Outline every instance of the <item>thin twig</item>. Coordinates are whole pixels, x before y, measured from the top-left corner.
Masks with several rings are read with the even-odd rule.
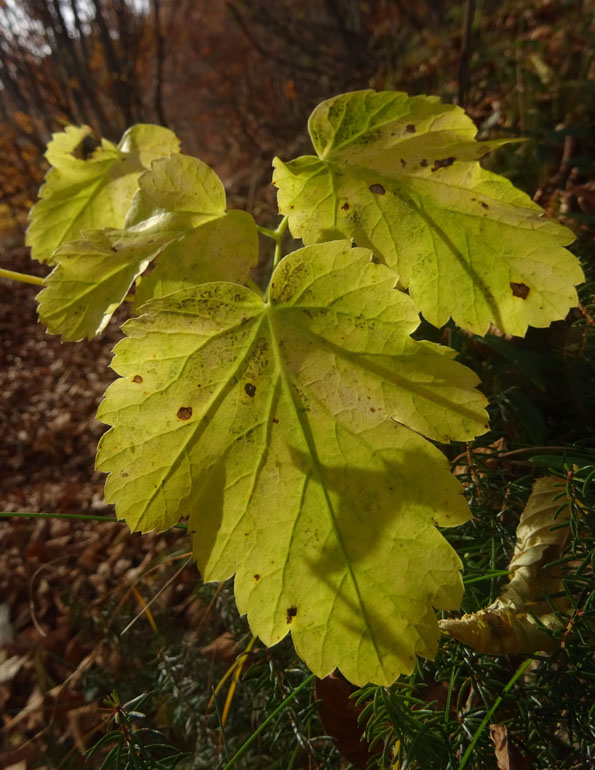
[[[190,556],[182,565],[144,606],[141,610],[125,628],[120,632],[120,636],[123,636],[134,624],[150,607],[163,592],[185,568],[192,560],[192,556]]]

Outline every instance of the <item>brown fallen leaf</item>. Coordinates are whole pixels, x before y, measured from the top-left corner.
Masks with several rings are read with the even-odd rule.
[[[524,770],[527,766],[522,759],[520,753],[512,743],[509,737],[507,726],[504,724],[490,724],[490,736],[494,744],[494,749],[498,764],[497,766],[498,770]]]
[[[363,727],[358,723],[358,717],[361,709],[350,696],[356,689],[340,675],[332,674],[322,679],[316,679],[315,694],[316,699],[321,701],[319,708],[319,714],[326,733],[333,738],[339,751],[356,767],[365,770],[372,755],[365,739]]]
[[[210,643],[202,647],[200,651],[202,655],[209,657],[213,660],[220,661],[226,663],[230,663],[234,661],[241,649],[230,632],[224,632]]]
[[[566,626],[556,612],[552,612],[552,604],[543,599],[543,594],[560,592],[562,576],[560,568],[543,568],[560,557],[569,538],[569,508],[558,495],[565,488],[559,478],[547,476],[537,480],[517,526],[515,550],[509,566],[512,576],[501,592],[500,597],[488,607],[464,617],[440,620],[441,629],[460,641],[486,654],[529,654],[538,651],[553,652],[560,647],[560,641],[543,628],[559,632]],[[563,597],[553,602],[555,608],[564,611],[569,601]]]

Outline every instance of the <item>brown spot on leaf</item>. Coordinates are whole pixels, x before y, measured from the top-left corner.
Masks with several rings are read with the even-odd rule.
[[[260,574],[254,574],[254,576],[253,576],[255,581],[261,580],[260,579]]]
[[[420,166],[422,167],[426,167],[429,165],[429,161],[426,159],[422,159],[420,162]]]
[[[348,202],[345,202],[341,207],[341,209],[346,211],[349,210],[350,207]]]
[[[414,124],[408,124],[405,129],[406,132],[409,133],[416,133],[416,128]]]
[[[178,409],[177,413],[177,417],[181,420],[189,420],[192,415],[192,408],[183,406]]]
[[[386,191],[384,187],[380,184],[379,183],[375,183],[370,186],[369,189],[372,193],[380,195],[384,195]]]
[[[405,168],[407,164],[405,160],[406,159],[401,158],[400,161],[403,168]]]
[[[435,160],[434,164],[431,171],[434,172],[442,168],[448,167],[454,163],[456,159],[453,155],[449,157]]]
[[[518,297],[524,300],[528,296],[530,291],[530,287],[523,283],[510,282],[510,286],[514,297]]]
[[[292,606],[287,609],[286,614],[287,623],[291,625],[293,618],[297,616],[298,611],[296,606]]]
[[[278,424],[279,423],[279,419],[277,418],[273,418],[273,422],[274,424]]]
[[[119,250],[118,246],[117,245],[113,245],[110,249],[110,251],[114,252],[118,252]]]
[[[480,203],[481,207],[485,209],[489,209],[489,205],[483,201],[478,202]]]
[[[244,389],[247,395],[251,398],[253,398],[255,394],[256,390],[256,386],[252,383],[247,383],[245,384]]]
[[[143,382],[143,378],[141,375],[137,374],[132,379],[133,382],[136,383],[141,383]]]

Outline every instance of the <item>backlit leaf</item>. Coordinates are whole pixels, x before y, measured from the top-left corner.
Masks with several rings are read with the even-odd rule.
[[[60,333],[66,340],[78,340],[96,335],[102,331],[137,279],[157,256],[155,270],[140,279],[134,301],[139,304],[154,296],[162,296],[184,287],[223,278],[240,283],[245,282],[258,259],[258,238],[254,220],[249,214],[239,211],[226,212],[225,191],[214,171],[197,159],[177,154],[154,162],[150,171],[145,172],[138,181],[139,191],[135,197],[124,229],[101,230],[84,233],[84,239],[63,244],[52,256],[58,267],[46,278],[47,287],[39,295],[39,316],[51,333]]]
[[[453,526],[469,518],[466,503],[442,453],[429,440],[467,439],[486,430],[486,416],[474,373],[453,360],[454,351],[409,338],[419,319],[409,296],[394,288],[394,273],[371,260],[371,252],[341,241],[303,248],[283,259],[274,273],[268,302],[247,288],[223,282],[204,284],[149,301],[124,329],[128,337],[117,345],[113,366],[121,377],[109,388],[97,418],[113,426],[101,441],[96,467],[107,472],[106,498],[133,529],[162,530],[186,516],[194,536],[194,554],[206,581],[223,580],[235,573],[237,605],[264,644],[273,645],[291,631],[298,652],[319,677],[338,667],[350,681],[388,684],[415,664],[415,655],[434,656],[439,634],[434,608],[458,607],[462,594],[459,559],[435,526]]]
[[[118,230],[99,230],[85,234],[85,239],[66,243],[55,252],[54,257],[57,266],[45,280],[46,286],[38,296],[38,315],[50,333],[61,334],[64,340],[76,341],[99,334],[106,326],[116,309],[124,300],[136,278],[146,269],[152,258],[170,242],[172,236],[164,235],[160,238],[154,235]]]
[[[353,237],[358,245],[371,248],[397,274],[418,308],[430,322],[440,327],[451,317],[461,326],[483,335],[491,322],[505,332],[522,336],[528,325],[547,326],[553,320],[562,318],[577,301],[575,285],[584,279],[579,263],[563,246],[574,240],[571,231],[543,217],[542,209],[507,180],[480,167],[478,160],[503,141],[476,142],[476,128],[460,107],[441,104],[436,97],[418,96],[410,98],[404,93],[363,91],[341,95],[319,105],[310,116],[309,130],[317,156],[304,156],[290,162],[274,161],[280,213],[288,214],[291,233],[309,244],[341,237]]]
[[[244,284],[258,261],[258,237],[255,223],[251,215],[243,211],[226,211],[226,197],[222,183],[214,172],[198,159],[182,155],[177,155],[154,163],[151,170],[139,179],[139,191],[133,202],[126,224],[156,235],[177,230],[177,236],[159,258],[153,271],[139,282],[136,297],[137,306],[153,297],[159,297],[188,286],[210,281],[223,280]]]
[[[52,252],[62,244],[80,238],[82,231],[104,228],[121,228],[137,186],[138,176],[156,159],[179,151],[179,142],[174,133],[166,128],[150,125],[136,125],[126,131],[118,146],[105,139],[88,157],[79,157],[78,148],[90,137],[91,131],[89,127],[68,126],[63,132],[54,134],[45,155],[52,166],[40,191],[40,200],[31,211],[31,222],[27,234],[27,244],[31,247],[33,259],[52,262]]]

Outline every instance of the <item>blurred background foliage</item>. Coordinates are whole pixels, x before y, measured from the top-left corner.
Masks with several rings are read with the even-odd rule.
[[[3,266],[23,268],[26,218],[46,169],[43,152],[51,133],[70,123],[88,123],[97,134],[116,141],[132,122],[154,122],[169,126],[182,138],[182,150],[211,164],[225,182],[231,206],[247,208],[264,226],[275,222],[275,194],[270,182],[272,156],[288,158],[309,150],[305,122],[316,103],[341,91],[371,88],[435,94],[465,106],[483,137],[525,136],[528,142],[501,148],[487,161],[573,230],[587,277],[577,310],[547,330],[531,330],[525,339],[508,338],[495,329],[482,339],[448,325],[439,331],[423,323],[419,335],[450,344],[479,375],[490,402],[492,431],[473,444],[445,448],[475,514],[468,524],[446,534],[463,559],[467,613],[483,608],[498,596],[514,545],[514,531],[534,478],[549,472],[560,476],[560,504],[569,508],[571,537],[560,561],[569,609],[562,617],[559,651],[548,657],[537,656],[507,693],[505,689],[524,658],[484,655],[446,637],[435,662],[421,661],[413,674],[389,688],[366,687],[357,692],[338,676],[305,688],[278,713],[274,712],[308,676],[288,640],[268,651],[252,640],[245,622],[235,611],[232,584],[203,586],[187,558],[188,544],[180,531],[142,539],[112,525],[18,520],[4,531],[1,587],[12,616],[0,648],[0,698],[3,768],[134,767],[223,768],[264,719],[272,720],[233,766],[247,770],[376,767],[398,770],[522,770],[586,770],[595,766],[595,664],[593,660],[595,518],[595,268],[595,5],[592,0],[417,0],[131,0],[0,0],[0,240]],[[22,451],[31,472],[62,474],[60,427],[31,437],[32,451],[21,436],[6,457]],[[80,492],[67,489],[58,495],[10,492],[4,507],[58,512],[84,508]],[[95,357],[104,367],[107,342],[93,341],[72,370],[90,370]],[[90,415],[104,386],[91,378],[74,391],[78,404],[87,390]],[[18,384],[5,402],[4,428],[12,428],[19,405]],[[15,292],[3,301],[17,310],[33,297]],[[88,465],[68,465],[68,474],[92,475]],[[69,431],[74,456],[83,438]],[[53,346],[51,356],[68,356],[70,348]],[[17,380],[16,354],[5,365]],[[51,422],[62,426],[59,407]],[[26,325],[12,334],[33,334]],[[92,454],[96,430],[87,439]],[[85,751],[98,747],[85,763]]]

